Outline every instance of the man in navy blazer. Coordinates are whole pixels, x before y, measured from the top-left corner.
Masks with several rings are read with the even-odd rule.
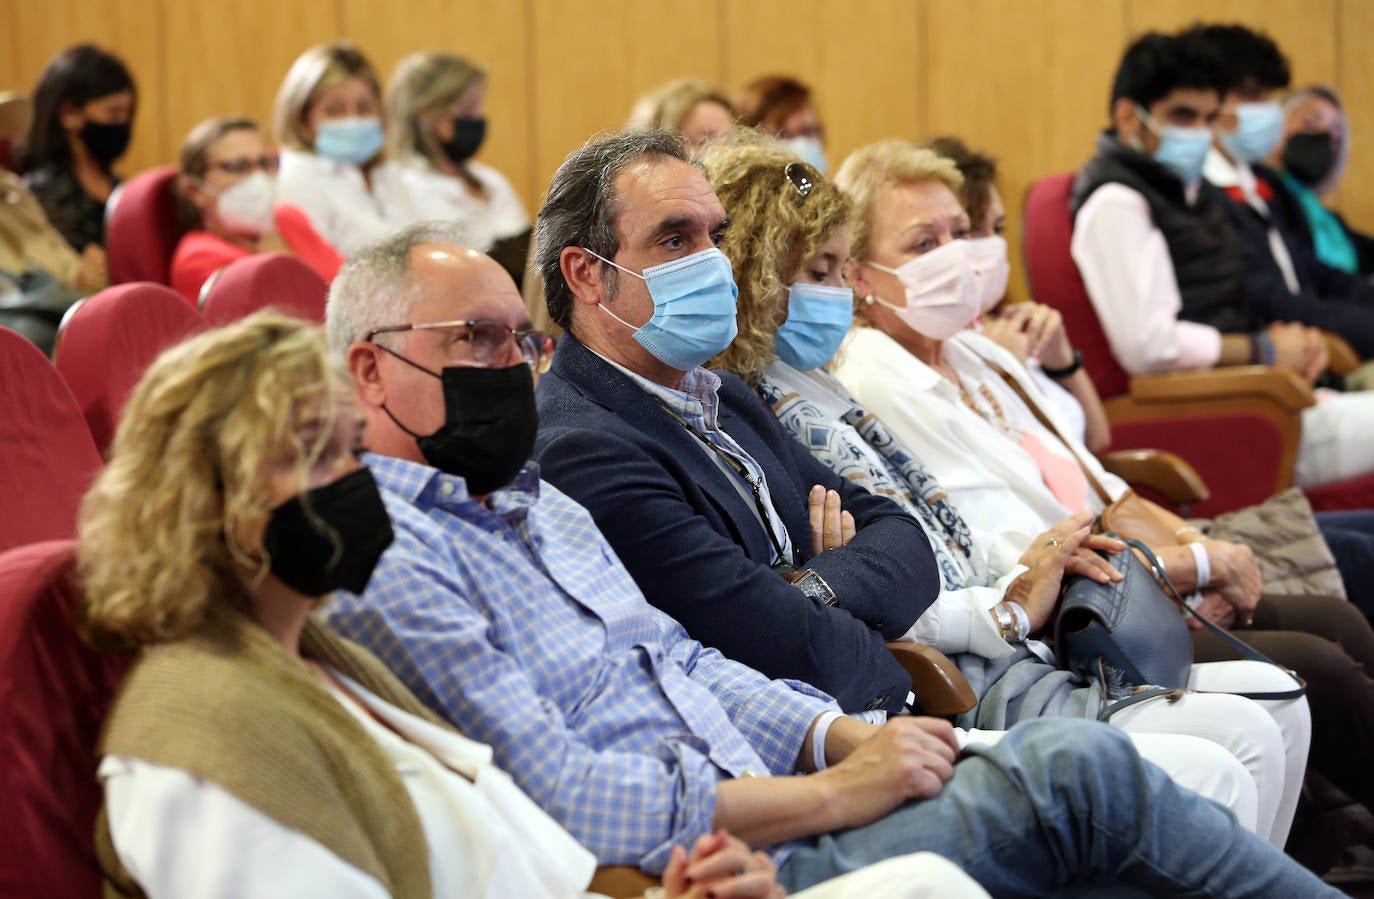
[[[739,379],[698,367],[734,336],[734,279],[715,245],[729,222],[710,185],[674,140],[661,134],[627,132],[594,142],[568,159],[555,178],[538,220],[538,262],[551,315],[566,332],[537,390],[541,425],[535,451],[544,477],[589,510],[649,601],[679,620],[693,637],[771,676],[800,679],[831,693],[846,711],[900,710],[910,688],[909,677],[886,649],[884,641],[901,637],[937,596],[940,577],[921,527],[896,505],[839,479],[787,433]],[[815,484],[825,488],[830,523],[836,523],[840,505],[852,517],[853,535],[825,537],[823,552],[813,551],[810,493]]]

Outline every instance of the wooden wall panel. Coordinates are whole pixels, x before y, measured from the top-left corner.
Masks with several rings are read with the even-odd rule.
[[[85,41],[95,43],[120,56],[130,69],[140,92],[131,150],[116,168],[126,176],[167,159],[168,149],[163,112],[165,76],[162,60],[163,37],[157,0],[108,0],[99,4],[80,0],[16,0],[4,27],[13,34],[15,43],[13,68],[18,87],[30,92],[42,70],[53,56],[68,46]]]
[[[1151,30],[1173,31],[1200,21],[1211,23],[1240,23],[1250,28],[1268,32],[1280,45],[1293,66],[1294,85],[1315,80],[1329,82],[1336,76],[1336,0],[1265,0],[1261,3],[1253,0],[1128,0],[1128,26],[1132,35]]]
[[[760,74],[796,74],[812,87],[827,128],[827,154],[833,171],[853,149],[890,136],[914,136],[920,132],[921,53],[918,3],[887,0],[854,0],[843,5],[844,28],[834,27],[837,8],[828,0],[755,0],[725,4],[723,84],[732,92]]]
[[[402,15],[395,4],[380,4],[372,0],[343,0],[343,34],[361,45],[386,81],[402,58],[419,50],[445,50],[466,56],[488,71],[487,117],[489,121],[486,142],[477,158],[501,170],[522,194],[528,207],[535,199],[530,104],[530,16],[527,2],[488,3],[481,0],[408,0]]]
[[[236,0],[232,3],[187,3],[165,0],[165,36],[167,85],[165,112],[169,145],[168,161],[174,161],[185,136],[196,123],[212,116],[244,114],[257,119],[270,136],[272,101],[287,70],[302,50],[340,35],[340,23],[335,6],[318,0]]]
[[[1048,0],[1030,5],[1016,0],[925,0],[926,24],[924,138],[948,134],[960,136],[974,148],[998,157],[1001,190],[1008,212],[1008,237],[1013,268],[1012,296],[1026,296],[1021,250],[1021,210],[1026,190],[1040,176],[1079,167],[1092,154],[1097,132],[1106,125],[1110,82],[1122,50],[1125,24],[1123,0]]]
[[[540,202],[554,171],[567,155],[600,130],[615,130],[623,125],[637,96],[662,82],[685,75],[716,79],[721,67],[721,14],[717,3],[700,3],[681,6],[618,2],[614,0],[533,0],[532,56],[533,62],[533,96],[531,129],[533,134],[535,182],[532,191],[535,205]]]
[[[1368,233],[1374,233],[1374,59],[1368,47],[1368,40],[1374,33],[1374,3],[1369,0],[1342,0],[1339,11],[1338,27],[1339,67],[1336,83],[1349,118],[1352,153],[1339,197],[1339,206],[1351,225]]]

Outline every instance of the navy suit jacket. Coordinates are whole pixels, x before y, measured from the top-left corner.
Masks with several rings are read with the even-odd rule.
[[[829,607],[804,595],[771,569],[772,545],[753,508],[694,436],[631,379],[565,333],[537,392],[541,420],[535,455],[545,478],[587,508],[649,601],[678,620],[694,638],[770,676],[800,679],[830,693],[846,711],[902,708],[911,679],[885,648],[885,640],[899,638],[935,599],[941,584],[932,552],[920,525],[897,505],[837,477],[782,428],[750,388],[733,375],[721,373],[719,425],[764,469],[771,497],[801,557],[833,587],[838,603]],[[838,490],[858,527],[850,545],[809,558],[811,542],[807,495],[814,483]]]

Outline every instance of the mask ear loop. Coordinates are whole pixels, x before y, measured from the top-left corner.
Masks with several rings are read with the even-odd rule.
[[[625,273],[646,281],[643,275],[632,271],[614,262],[587,248],[583,247],[582,249],[590,255],[603,262]],[[636,326],[626,321],[608,308],[603,302],[598,302],[597,307],[624,326],[634,331],[638,331],[644,326]]]
[[[429,375],[442,380],[442,375],[409,359],[396,351],[376,341],[369,341],[379,349],[401,361]],[[413,438],[419,440],[424,436],[413,431],[399,421],[384,403],[380,408],[397,427]]]

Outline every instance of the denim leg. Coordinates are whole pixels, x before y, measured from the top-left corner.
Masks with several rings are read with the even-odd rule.
[[[1047,896],[1077,887],[1131,885],[1154,895],[1203,895],[1233,897],[1341,896],[1237,822],[1227,810],[1175,785],[1160,769],[1140,758],[1123,732],[1094,722],[1046,718],[1019,724],[994,746],[973,748],[957,767],[954,778],[936,798],[905,805],[870,825],[823,836],[796,850],[783,866],[778,879],[791,891],[888,857],[917,850],[931,850],[952,860],[995,896]]]
[[[1316,519],[1337,563],[1350,600],[1367,617],[1374,617],[1374,511],[1316,512]]]

